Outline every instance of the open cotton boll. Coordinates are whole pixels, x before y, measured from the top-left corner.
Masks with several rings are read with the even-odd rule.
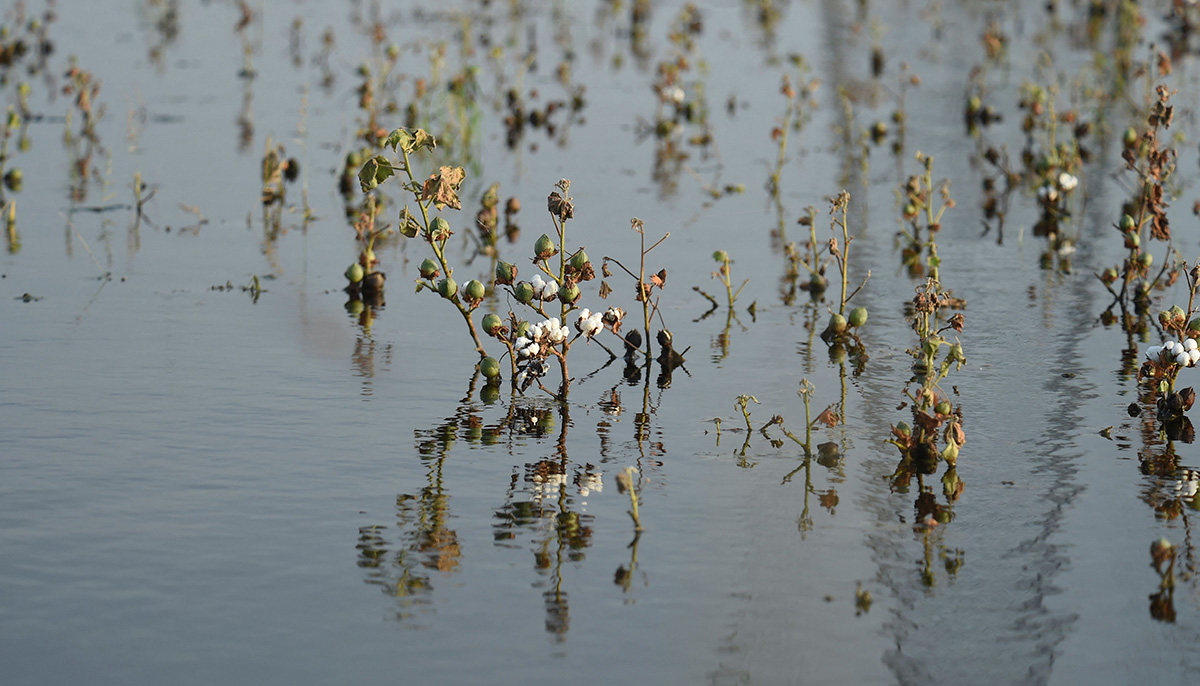
[[[1194,366],[1198,363],[1200,363],[1200,349],[1193,349],[1187,352],[1190,359],[1190,366]]]
[[[529,282],[536,292],[542,290],[546,284],[540,274],[535,274]]]
[[[557,295],[558,291],[558,283],[551,281],[544,285],[544,286],[541,290],[541,296],[542,300],[547,301],[554,299]]]
[[[529,345],[532,341],[528,338],[523,336],[517,339],[514,344],[514,347],[519,350],[523,349]]]
[[[532,357],[537,355],[540,350],[540,345],[536,343],[532,343],[522,351],[522,354],[527,357]]]
[[[1195,339],[1189,338],[1184,341],[1184,348],[1189,351],[1198,349],[1200,346]]]
[[[1190,356],[1185,352],[1178,352],[1175,357],[1175,363],[1183,366],[1187,366],[1190,362]]]
[[[1160,356],[1163,349],[1161,346],[1150,346],[1146,351],[1146,357],[1151,360],[1158,360]],[[518,347],[522,347],[519,344],[518,342]]]

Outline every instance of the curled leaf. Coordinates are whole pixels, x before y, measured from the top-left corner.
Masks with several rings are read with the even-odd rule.
[[[442,166],[438,173],[432,175],[425,182],[422,188],[422,201],[433,200],[436,207],[440,210],[448,206],[454,209],[461,209],[461,204],[458,197],[457,192],[465,177],[465,170],[461,167]]]

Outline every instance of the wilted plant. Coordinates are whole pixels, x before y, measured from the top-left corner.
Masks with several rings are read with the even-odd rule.
[[[1186,310],[1176,305],[1158,314],[1159,325],[1166,334],[1173,337],[1161,345],[1150,346],[1145,352],[1146,358],[1138,372],[1138,381],[1147,381],[1152,390],[1152,396],[1157,396],[1158,420],[1168,423],[1180,420],[1195,402],[1196,392],[1190,387],[1176,390],[1177,377],[1183,369],[1200,365],[1200,345],[1196,342],[1200,334],[1200,320],[1194,318],[1197,313],[1196,293],[1200,286],[1200,259],[1186,274],[1189,296]]]
[[[887,443],[894,445],[900,452],[901,460],[892,478],[894,487],[906,486],[913,473],[920,475],[935,473],[939,460],[946,461],[948,468],[943,483],[946,497],[953,502],[962,488],[954,469],[960,448],[965,442],[961,407],[955,408],[946,396],[941,394],[939,384],[955,368],[961,368],[966,360],[961,343],[947,341],[941,334],[950,330],[961,332],[964,321],[963,314],[955,314],[945,326],[939,327],[939,313],[956,303],[933,278],[929,278],[917,291],[912,303],[913,309],[912,326],[919,339],[918,348],[907,351],[914,357],[914,389],[906,388],[905,392],[911,403],[912,424],[902,421],[892,427]],[[947,350],[943,357],[941,351],[944,346]]]
[[[1131,127],[1125,132],[1123,157],[1127,169],[1136,175],[1134,196],[1125,206],[1125,210],[1116,227],[1123,237],[1128,254],[1121,265],[1109,268],[1097,275],[1121,306],[1130,301],[1142,312],[1150,306],[1150,292],[1155,288],[1173,283],[1178,276],[1171,261],[1171,234],[1166,211],[1165,185],[1174,171],[1177,155],[1175,150],[1161,143],[1159,136],[1171,126],[1174,112],[1169,100],[1173,92],[1161,84],[1156,90],[1158,96],[1147,119],[1148,128],[1140,135]],[[1149,248],[1150,240],[1168,243],[1168,258],[1155,274],[1151,272],[1154,258]]]
[[[927,265],[931,277],[937,281],[941,260],[937,253],[936,236],[941,227],[941,219],[945,211],[956,206],[949,192],[950,181],[944,178],[935,185],[932,176],[933,158],[918,151],[915,158],[923,168],[921,176],[911,176],[900,188],[896,195],[902,204],[901,215],[901,230],[898,235],[902,245],[902,260],[911,275],[918,276],[924,274]],[[934,194],[940,196],[940,203],[935,203]],[[923,263],[921,257],[924,252],[925,256]]]
[[[857,307],[847,312],[847,304],[865,285],[870,276],[870,271],[860,285],[848,294],[849,247],[853,239],[849,232],[848,223],[848,206],[850,194],[844,190],[837,196],[830,199],[831,229],[834,235],[829,240],[828,251],[837,265],[840,278],[840,295],[838,312],[832,313],[829,323],[821,336],[824,341],[831,344],[839,343],[843,344],[852,343],[855,348],[861,348],[861,344],[853,332],[866,323],[868,316],[866,307]],[[840,228],[842,239],[840,244],[837,235]]]
[[[384,145],[400,155],[401,159],[394,163],[385,155],[376,155],[365,161],[358,174],[361,190],[368,194],[399,171],[408,178],[403,188],[411,194],[420,214],[411,213],[406,202],[399,214],[397,231],[407,238],[421,237],[430,247],[434,259],[427,258],[421,263],[417,291],[427,290],[436,293],[454,305],[463,318],[481,359],[488,357],[474,325],[471,314],[486,295],[486,287],[477,280],[468,281],[461,290],[454,279],[445,254],[446,243],[453,233],[447,220],[432,213],[446,208],[461,209],[458,192],[466,174],[461,167],[443,166],[423,182],[418,182],[413,172],[411,157],[426,151],[432,151],[436,146],[436,139],[421,129],[414,131],[398,127],[387,136]],[[381,273],[370,271],[376,260],[372,248],[375,241],[385,230],[375,228],[376,204],[372,193],[367,199],[367,206],[355,228],[363,248],[358,262],[346,271],[352,288],[361,281],[363,288],[382,289],[383,277]]]
[[[1058,86],[1045,87],[1032,83],[1022,85],[1020,106],[1025,112],[1021,128],[1026,134],[1026,145],[1022,152],[1023,178],[1027,187],[1036,194],[1040,215],[1033,228],[1034,235],[1047,238],[1049,244],[1041,259],[1043,268],[1052,269],[1057,258],[1059,271],[1066,273],[1071,271],[1070,255],[1074,252],[1076,238],[1064,229],[1072,214],[1071,210],[1083,163],[1090,157],[1082,142],[1091,132],[1091,123],[1081,120],[1078,109],[1070,108],[1060,112],[1057,105]]]

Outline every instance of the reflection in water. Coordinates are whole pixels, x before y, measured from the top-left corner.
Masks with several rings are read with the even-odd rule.
[[[569,404],[527,399],[514,392],[498,417],[489,422],[483,415],[484,407],[497,407],[499,385],[480,385],[483,377],[475,373],[455,415],[434,427],[415,431],[416,449],[426,467],[426,483],[416,490],[398,495],[395,525],[369,525],[359,529],[359,566],[367,570],[366,579],[398,600],[397,619],[411,620],[429,602],[437,578],[456,574],[464,564],[457,530],[450,528],[450,497],[442,468],[458,440],[481,446],[493,446],[512,454],[530,437],[551,446],[551,455],[513,469],[501,505],[494,510],[491,524],[493,539],[498,547],[529,550],[544,613],[545,630],[558,641],[565,641],[571,625],[569,583],[564,574],[568,564],[584,562],[593,537],[594,516],[586,511],[589,501],[604,493],[603,469],[597,464],[573,462],[568,455],[568,434],[572,424]],[[597,433],[601,438],[601,464],[613,460],[615,449],[610,432],[624,413],[617,386],[603,394],[604,417],[597,422]],[[648,378],[645,384],[643,412],[639,413],[634,429],[640,457],[662,453],[662,444],[651,440]],[[628,564],[619,566],[614,582],[628,594],[638,573],[637,547],[640,534],[635,533]],[[355,350],[362,352],[363,365],[373,364],[374,348],[365,329]],[[662,463],[647,458],[646,465],[652,468]],[[372,311],[364,305],[360,316]],[[633,488],[640,494],[641,482]]]

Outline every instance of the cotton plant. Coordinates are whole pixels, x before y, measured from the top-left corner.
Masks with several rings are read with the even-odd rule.
[[[1189,289],[1188,309],[1184,309],[1176,305],[1159,313],[1158,318],[1159,325],[1170,338],[1160,345],[1151,345],[1144,351],[1145,358],[1138,372],[1138,380],[1147,382],[1156,398],[1157,410],[1159,421],[1168,422],[1179,421],[1194,403],[1196,394],[1191,387],[1175,390],[1179,375],[1185,368],[1200,366],[1200,319],[1192,318],[1196,315],[1195,298],[1200,282],[1200,259],[1195,266],[1186,272]]]
[[[494,271],[497,290],[504,286],[515,303],[535,311],[543,319],[533,325],[510,311],[508,325],[497,315],[487,315],[483,322],[483,331],[503,342],[508,347],[514,386],[523,392],[536,383],[545,390],[540,380],[547,372],[551,358],[558,361],[562,377],[558,397],[564,395],[570,382],[567,359],[571,345],[581,337],[588,344],[605,328],[619,335],[624,311],[617,307],[595,312],[578,304],[581,299],[580,283],[595,279],[595,271],[585,250],[581,248],[571,253],[564,249],[566,221],[574,217],[569,181],[564,179],[556,185],[557,190],[548,196],[547,205],[555,228],[555,237],[543,233],[535,242],[532,260],[537,271],[527,279],[518,280],[518,268],[513,264],[499,260]]]

